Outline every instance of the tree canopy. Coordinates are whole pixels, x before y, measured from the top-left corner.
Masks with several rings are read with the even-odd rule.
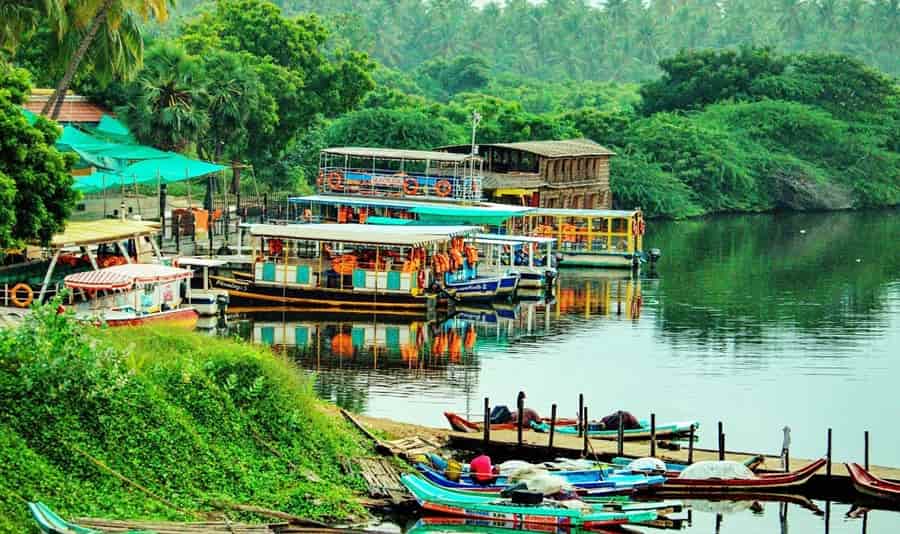
[[[53,145],[60,133],[59,127],[39,116],[31,125],[20,108],[31,91],[30,81],[26,71],[11,67],[0,61],[0,249],[18,246],[27,241],[49,241],[53,234],[62,229],[77,196],[71,187],[73,180],[69,173],[74,160],[74,156],[64,156]]]

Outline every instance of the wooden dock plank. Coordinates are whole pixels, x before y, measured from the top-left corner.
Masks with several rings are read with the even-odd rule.
[[[583,449],[583,439],[576,436],[557,433],[554,437],[554,451],[561,456],[579,456]],[[617,455],[618,445],[616,441],[589,439],[589,458],[595,455],[602,460]],[[758,455],[764,456],[765,462],[762,468],[766,470],[781,471],[780,456],[756,453],[726,452],[726,460],[743,461]],[[447,432],[452,445],[473,449],[479,449],[483,443],[483,435],[478,433]],[[490,434],[492,446],[513,447],[517,446],[517,432],[513,430],[492,430]],[[636,458],[650,455],[650,443],[645,441],[626,441],[623,446],[624,456]],[[525,431],[523,435],[523,444],[530,449],[539,448],[547,448],[550,434],[531,431]],[[688,455],[687,446],[677,451],[661,449],[657,446],[657,457],[665,461],[686,463]],[[870,466],[870,471],[877,477],[892,480],[900,480],[900,469],[881,466]],[[695,448],[693,454],[694,461],[718,460],[718,451]],[[850,478],[843,463],[835,462],[832,468],[833,477]],[[802,468],[815,460],[792,457],[790,461],[791,470]]]

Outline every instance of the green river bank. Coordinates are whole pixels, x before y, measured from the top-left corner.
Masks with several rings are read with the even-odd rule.
[[[313,391],[311,380],[297,372],[292,364],[264,349],[240,341],[210,338],[188,331],[159,328],[116,330],[87,328],[48,306],[35,312],[23,325],[0,333],[0,532],[26,532],[34,530],[25,502],[39,499],[65,517],[93,516],[111,518],[197,520],[223,503],[254,505],[326,521],[350,521],[365,514],[355,498],[364,487],[362,478],[340,466],[366,452],[361,436],[344,421],[326,412]]]

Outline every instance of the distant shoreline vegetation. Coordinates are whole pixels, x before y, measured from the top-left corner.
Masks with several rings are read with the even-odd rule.
[[[713,213],[870,208],[900,205],[900,90],[889,73],[900,72],[900,47],[891,28],[900,28],[900,9],[888,2],[865,3],[851,13],[851,2],[831,2],[834,13],[812,10],[821,2],[803,2],[780,8],[735,1],[719,2],[717,10],[687,2],[608,0],[602,8],[588,7],[581,1],[533,3],[519,1],[476,8],[466,1],[440,3],[333,0],[322,2],[282,0],[279,7],[265,0],[220,0],[216,2],[183,1],[172,20],[144,31],[144,64],[129,78],[109,81],[88,67],[74,79],[73,88],[118,112],[141,141],[213,159],[248,163],[263,190],[306,192],[315,181],[319,149],[339,144],[424,149],[469,142],[468,118],[476,108],[484,118],[478,129],[479,143],[588,137],[616,151],[610,168],[613,197],[617,207],[642,207],[649,216],[681,218]],[[60,68],[40,55],[51,55],[49,31],[37,26],[19,47],[13,62],[30,70],[37,85],[53,85]],[[749,43],[770,43],[778,49]]]

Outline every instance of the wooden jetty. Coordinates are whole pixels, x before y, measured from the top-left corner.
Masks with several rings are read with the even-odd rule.
[[[531,431],[521,432],[521,446],[518,441],[520,433],[516,430],[491,430],[487,444],[482,433],[448,432],[449,445],[454,448],[483,451],[501,458],[516,458],[538,460],[559,457],[585,457],[607,462],[620,454],[619,444],[615,441],[592,439],[587,440],[587,454],[585,454],[585,438],[573,435],[554,434],[552,448],[550,448],[550,434]],[[816,495],[848,495],[852,493],[852,486],[849,474],[843,464],[834,462],[829,476],[825,467],[809,483],[809,491]],[[677,450],[663,448],[667,442],[657,442],[655,456],[663,461],[675,463],[688,463],[691,455],[693,462],[720,459],[719,450],[681,447]],[[732,451],[725,450],[724,459],[742,462],[756,456],[762,456],[765,462],[760,470],[766,472],[781,471],[781,459],[779,455]],[[626,441],[621,444],[621,456],[635,458],[651,456],[651,443],[646,441]],[[880,466],[870,466],[870,472],[881,479],[900,480],[900,469]],[[790,468],[796,470],[812,463],[814,459],[790,457]]]

